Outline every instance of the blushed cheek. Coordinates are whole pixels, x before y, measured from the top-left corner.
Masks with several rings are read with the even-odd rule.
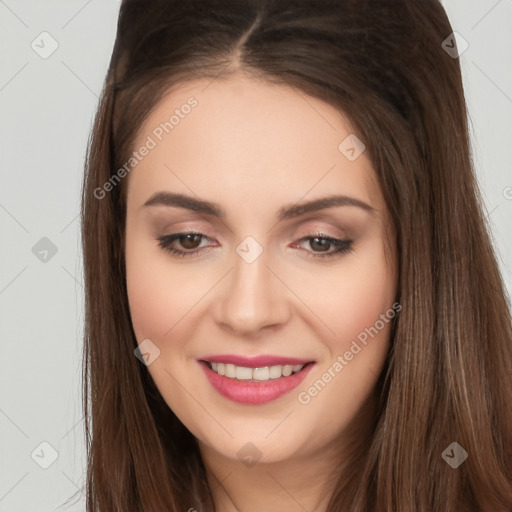
[[[326,423],[332,423],[332,435],[338,429],[343,429],[357,413],[376,383],[389,351],[392,320],[397,314],[393,308],[396,286],[393,269],[387,270],[384,259],[378,250],[367,261],[358,261],[358,270],[354,268],[333,280],[333,291],[324,301],[333,305],[326,320],[337,335],[324,339],[329,348],[330,356],[306,385],[304,389],[312,398],[310,412],[326,418]],[[387,323],[380,318],[389,311]],[[317,392],[325,387],[326,392]]]
[[[352,287],[351,302],[346,304],[349,313],[344,321],[339,321],[337,326],[344,335],[336,347],[336,357],[340,355],[345,359],[350,367],[350,371],[363,390],[372,385],[377,375],[381,370],[388,351],[392,320],[397,314],[393,307],[396,293],[396,285],[394,269],[387,268],[383,252],[378,251],[373,258],[369,259],[365,268],[365,272],[355,273],[349,283]]]
[[[170,272],[169,265],[162,264],[159,257],[147,257],[155,250],[154,246],[149,247],[135,243],[127,245],[126,259],[127,263],[127,290],[133,327],[138,341],[147,338],[157,341],[163,341],[169,332],[186,313],[195,296],[193,286],[185,286],[180,282],[179,275]]]
[[[324,282],[315,282],[321,287],[314,294],[310,293],[308,305],[316,312],[321,320],[329,329],[323,338],[330,348],[331,356],[344,352],[354,339],[359,335],[379,321],[381,314],[385,314],[393,305],[396,292],[396,286],[393,269],[387,269],[381,251],[372,251],[364,261],[353,259],[354,264],[348,264],[341,270],[328,275]],[[385,330],[379,322],[380,330]]]

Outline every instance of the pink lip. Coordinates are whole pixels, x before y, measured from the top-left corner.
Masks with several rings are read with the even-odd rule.
[[[239,380],[220,375],[212,370],[204,361],[198,361],[211,385],[221,395],[235,402],[247,404],[260,405],[275,400],[296,388],[306,377],[314,365],[314,363],[308,364],[300,371],[287,377],[282,377],[259,382],[251,380],[247,381]],[[294,362],[288,364],[303,364],[300,359],[286,359]],[[242,359],[245,365],[239,364],[240,366],[253,367],[258,367],[258,365],[247,366],[246,360]],[[265,361],[270,360],[267,357]]]
[[[311,360],[301,359],[277,356],[269,355],[263,355],[252,357],[246,357],[234,355],[213,355],[202,357],[200,360],[211,362],[234,364],[234,365],[243,367],[254,368],[278,365],[290,365],[305,364],[309,362],[314,362]]]

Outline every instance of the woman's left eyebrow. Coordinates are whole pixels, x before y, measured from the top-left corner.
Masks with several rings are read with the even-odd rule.
[[[277,214],[277,219],[280,221],[297,217],[310,212],[334,207],[347,206],[351,206],[360,208],[372,214],[376,211],[372,206],[359,199],[344,195],[332,195],[325,197],[311,200],[307,202],[293,204],[282,207]],[[218,204],[183,194],[166,192],[161,191],[154,194],[144,203],[143,207],[156,206],[165,206],[182,208],[214,216],[221,219],[226,219],[226,213]]]

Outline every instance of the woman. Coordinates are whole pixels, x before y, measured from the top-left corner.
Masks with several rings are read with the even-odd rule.
[[[86,296],[84,390],[88,448],[87,511],[211,511],[302,510],[334,512],[512,511],[512,329],[505,292],[488,234],[472,166],[459,61],[442,46],[453,31],[439,1],[388,1],[124,0],[114,50],[89,145],[83,192],[82,224]]]

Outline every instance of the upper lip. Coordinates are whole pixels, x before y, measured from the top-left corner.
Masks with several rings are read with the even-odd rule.
[[[305,364],[313,361],[309,359],[303,359],[271,355],[261,355],[252,357],[248,357],[226,354],[228,355],[213,355],[200,358],[200,360],[211,362],[232,364],[243,367],[254,368],[269,366],[286,365],[292,365]]]

